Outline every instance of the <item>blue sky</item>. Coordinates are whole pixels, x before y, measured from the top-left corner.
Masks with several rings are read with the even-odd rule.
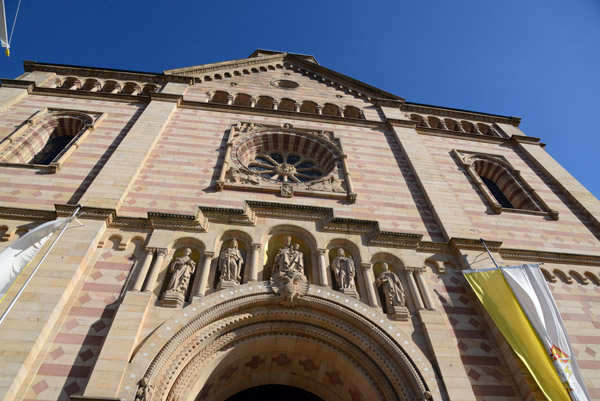
[[[542,138],[548,152],[596,196],[600,198],[600,162],[597,156],[600,142],[600,0],[508,0],[496,2],[476,0],[444,0],[359,2],[355,1],[231,1],[227,2],[130,0],[77,1],[71,0],[23,0],[13,37],[11,58],[0,57],[0,78],[14,78],[22,74],[22,60],[158,72],[168,69],[248,57],[256,48],[313,54],[322,65],[403,97],[409,101],[521,117],[521,129],[528,135]],[[5,0],[9,28],[12,24],[18,0]]]

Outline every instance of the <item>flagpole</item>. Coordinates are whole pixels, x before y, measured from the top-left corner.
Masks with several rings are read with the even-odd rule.
[[[489,256],[493,262],[496,268],[500,267],[499,266],[492,255],[487,246],[483,238],[480,238],[480,240]]]
[[[15,304],[18,299],[39,268],[64,232],[69,225],[71,221],[68,221],[54,240],[42,258],[38,263],[19,291],[11,302],[6,310],[0,318],[0,325],[2,323]],[[69,217],[75,218],[82,207],[82,205],[77,205],[77,207],[73,214]]]

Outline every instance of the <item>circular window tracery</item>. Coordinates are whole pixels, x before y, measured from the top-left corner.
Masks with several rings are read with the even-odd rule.
[[[248,165],[248,168],[262,177],[281,182],[287,182],[292,181],[297,183],[310,181],[319,178],[323,176],[323,171],[314,160],[298,154],[279,151],[275,151],[267,153],[258,153]]]
[[[337,150],[332,146],[309,136],[286,132],[265,132],[257,135],[247,136],[235,145],[231,157],[239,169],[255,175],[265,180],[277,183],[301,184],[311,182],[327,176],[336,170],[339,159]]]

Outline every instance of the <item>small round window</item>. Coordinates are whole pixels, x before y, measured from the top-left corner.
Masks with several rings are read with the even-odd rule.
[[[300,86],[297,82],[289,80],[277,80],[275,81],[271,81],[271,85],[277,88],[284,89],[294,89]]]
[[[256,154],[253,160],[248,163],[248,168],[262,177],[281,182],[293,182],[297,183],[310,181],[323,176],[323,171],[314,160],[298,154],[279,151],[272,151],[272,152]]]

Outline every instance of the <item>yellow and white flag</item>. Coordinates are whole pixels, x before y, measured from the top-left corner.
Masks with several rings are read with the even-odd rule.
[[[560,314],[542,273],[537,265],[524,265],[501,268],[504,277],[510,286],[521,307],[529,319],[531,324],[539,336],[558,373],[559,378],[573,400],[578,401],[586,401],[590,398],[579,370]]]
[[[580,378],[567,338],[562,321],[550,292],[537,265],[521,266],[463,271],[465,277],[507,341],[517,355],[528,369],[542,391],[549,400],[570,400],[585,401],[590,399]],[[534,318],[538,310],[542,311],[542,317]],[[529,270],[537,270],[539,276],[534,273],[528,274]],[[556,337],[558,332],[562,333],[561,341]],[[518,274],[520,268],[525,274]],[[543,324],[536,322],[541,320]],[[573,373],[569,375],[566,371]]]
[[[0,253],[0,303],[19,275],[35,256],[52,234],[52,233],[60,228],[74,219],[74,215],[70,217],[52,221],[45,223],[37,227],[9,246]]]

